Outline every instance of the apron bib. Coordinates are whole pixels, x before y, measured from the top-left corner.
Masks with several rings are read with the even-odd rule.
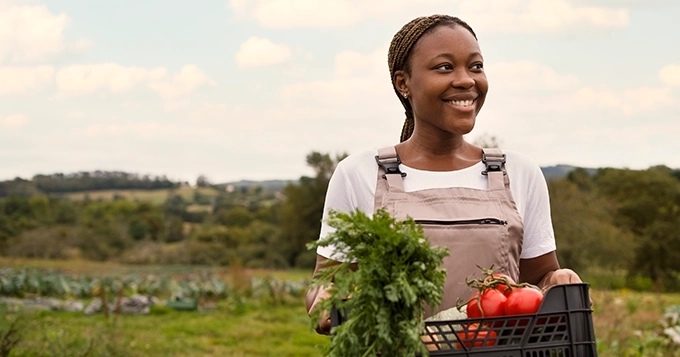
[[[506,273],[516,281],[519,281],[519,257],[521,252],[523,237],[523,224],[509,188],[509,179],[505,170],[505,156],[499,149],[484,149],[483,160],[487,169],[482,173],[488,176],[489,190],[485,190],[457,187],[428,189],[405,193],[402,180],[406,174],[399,170],[400,161],[393,146],[379,150],[376,160],[379,166],[375,198],[375,210],[384,207],[396,220],[403,220],[410,217],[423,227],[424,233],[433,246],[447,247],[450,254],[444,258],[443,267],[447,272],[442,303],[434,309],[426,307],[425,318],[456,306],[458,300],[467,301],[474,291],[465,284],[466,279],[481,277],[482,273],[478,266],[487,269],[493,266],[494,270]]]

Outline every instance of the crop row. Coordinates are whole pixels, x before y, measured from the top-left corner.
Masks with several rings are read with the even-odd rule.
[[[259,295],[274,296],[289,295],[295,297],[301,297],[306,286],[305,282],[284,281],[273,278],[251,278],[237,288],[221,277],[208,273],[200,273],[187,275],[181,278],[155,275],[141,275],[133,274],[122,277],[98,277],[70,275],[58,271],[26,268],[22,269],[2,268],[0,272],[0,295],[16,297],[31,297],[40,296],[59,297],[88,298],[105,294],[117,294],[122,290],[124,295],[128,296],[137,294],[161,297],[208,298],[225,298],[233,294]]]

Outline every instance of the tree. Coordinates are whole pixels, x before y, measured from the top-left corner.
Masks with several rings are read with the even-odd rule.
[[[609,200],[595,193],[591,188],[592,184],[589,176],[577,172],[564,179],[548,181],[551,198],[551,211],[557,246],[557,254],[561,265],[579,271],[584,271],[589,268],[598,267],[608,269],[626,269],[628,264],[633,258],[635,254],[635,236],[626,228],[615,224],[615,211],[613,203]]]
[[[336,166],[347,154],[336,155],[334,159],[328,154],[322,154],[318,152],[312,152],[306,156],[306,162],[315,171],[316,177],[301,177],[298,184],[288,184],[284,190],[285,199],[280,208],[279,221],[281,229],[280,244],[279,248],[282,252],[290,266],[303,266],[308,267],[313,266],[315,254],[307,250],[306,244],[319,238],[324,202],[329,180]]]
[[[627,228],[636,235],[636,243],[635,256],[629,267],[629,276],[640,275],[652,279],[657,289],[673,287],[678,282],[676,277],[680,271],[680,235],[677,230],[680,225],[680,183],[673,175],[672,171],[664,167],[653,167],[646,170],[603,169],[599,171],[594,180],[602,193],[616,202],[617,224]]]
[[[217,221],[221,224],[226,226],[237,227],[245,227],[249,225],[253,219],[253,215],[246,207],[238,206],[231,209],[222,209],[218,210],[217,215]]]
[[[167,224],[165,242],[176,242],[184,240],[184,222],[181,217],[175,216],[171,216],[166,219],[166,226]]]
[[[196,186],[199,187],[210,187],[211,184],[210,183],[209,179],[204,175],[200,175],[196,180]]]

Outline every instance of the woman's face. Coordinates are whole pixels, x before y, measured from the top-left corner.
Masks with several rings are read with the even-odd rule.
[[[488,88],[488,84],[483,67],[483,58],[476,39],[468,30],[461,26],[444,25],[421,37],[415,45],[410,60],[410,74],[403,72],[395,75],[395,84],[400,91],[408,93],[415,119],[416,131],[425,130],[433,134],[448,133],[458,135],[467,134],[473,129],[476,117],[483,105]]]

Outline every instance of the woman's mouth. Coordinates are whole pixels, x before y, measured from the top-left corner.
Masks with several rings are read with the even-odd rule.
[[[454,100],[444,101],[448,104],[449,104],[452,109],[460,113],[470,113],[474,112],[476,107],[475,105],[476,99],[468,99],[464,100]]]
[[[473,105],[474,101],[475,100],[452,100],[446,102],[457,107],[468,107]]]

